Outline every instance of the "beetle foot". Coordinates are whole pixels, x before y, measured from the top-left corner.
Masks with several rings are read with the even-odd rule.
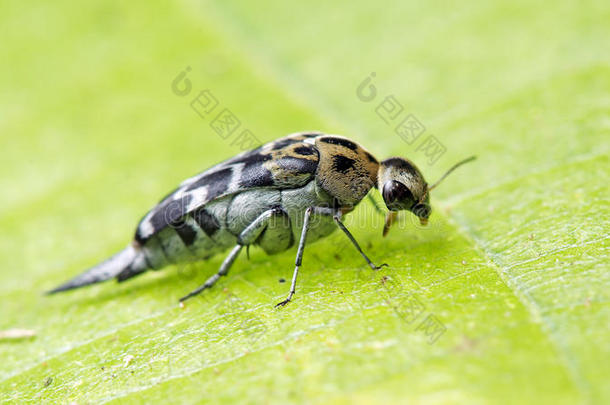
[[[289,298],[287,299],[286,299],[278,303],[274,306],[275,308],[282,307],[289,303],[292,300]]]

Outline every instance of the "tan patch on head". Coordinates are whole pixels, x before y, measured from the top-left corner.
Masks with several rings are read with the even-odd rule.
[[[419,197],[425,195],[427,190],[427,184],[424,179],[422,174],[414,163],[407,159],[401,158],[390,158],[381,162],[378,169],[378,186],[379,190],[383,190],[383,186],[387,181],[394,180],[398,181],[407,186],[414,196]]]

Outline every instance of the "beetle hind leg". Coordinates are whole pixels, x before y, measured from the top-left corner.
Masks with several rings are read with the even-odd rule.
[[[199,294],[204,290],[210,288],[219,280],[221,276],[225,276],[228,272],[230,268],[244,246],[248,247],[259,239],[270,226],[272,230],[278,228],[278,223],[272,221],[277,221],[278,217],[283,219],[287,219],[287,214],[279,208],[273,208],[264,212],[242,231],[238,237],[237,244],[223,262],[218,272],[209,278],[204,284],[180,299],[180,302]],[[287,222],[282,221],[280,224],[285,227]]]
[[[189,298],[197,295],[204,290],[212,287],[218,280],[221,276],[225,276],[227,273],[243,247],[242,245],[236,245],[225,259],[222,264],[218,272],[212,276],[202,285],[185,296],[178,301],[182,302]]]

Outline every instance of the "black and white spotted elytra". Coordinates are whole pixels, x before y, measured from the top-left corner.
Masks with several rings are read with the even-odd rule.
[[[342,230],[372,269],[377,269],[342,222],[342,216],[349,212],[374,188],[380,190],[388,211],[384,232],[384,237],[400,209],[411,211],[425,225],[430,214],[429,192],[456,167],[475,158],[470,158],[455,165],[434,185],[429,187],[418,168],[407,159],[393,157],[380,162],[359,144],[344,137],[316,132],[304,132],[290,135],[238,155],[186,180],[145,215],[138,225],[133,241],[122,251],[48,293],[56,293],[115,278],[122,282],[149,270],[157,270],[172,264],[204,260],[231,248],[220,269],[201,286],[181,299],[185,300],[212,286],[222,276],[226,275],[244,246],[257,245],[268,254],[276,254],[297,245],[296,262],[289,295],[276,306],[283,306],[292,299],[306,243],[328,236],[337,228]]]

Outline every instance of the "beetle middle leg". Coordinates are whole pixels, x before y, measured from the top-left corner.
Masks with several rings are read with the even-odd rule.
[[[314,215],[333,216],[333,218],[338,227],[344,232],[372,269],[376,270],[388,265],[384,262],[381,266],[376,266],[363,251],[353,236],[341,221],[341,211],[325,207],[309,207],[305,212],[304,221],[296,258],[294,271],[289,294],[287,298],[275,305],[276,307],[283,306],[290,302],[295,293],[296,282],[300,265],[301,267],[303,253],[306,242],[306,238],[311,216]]]
[[[286,299],[282,301],[275,305],[275,307],[283,306],[290,302],[292,298],[295,293],[296,284],[298,273],[299,267],[301,266],[303,253],[306,242],[306,238],[310,220],[312,214],[314,213],[315,207],[310,207],[305,210],[304,220],[299,243],[295,263],[295,268],[293,274],[290,291]]]

